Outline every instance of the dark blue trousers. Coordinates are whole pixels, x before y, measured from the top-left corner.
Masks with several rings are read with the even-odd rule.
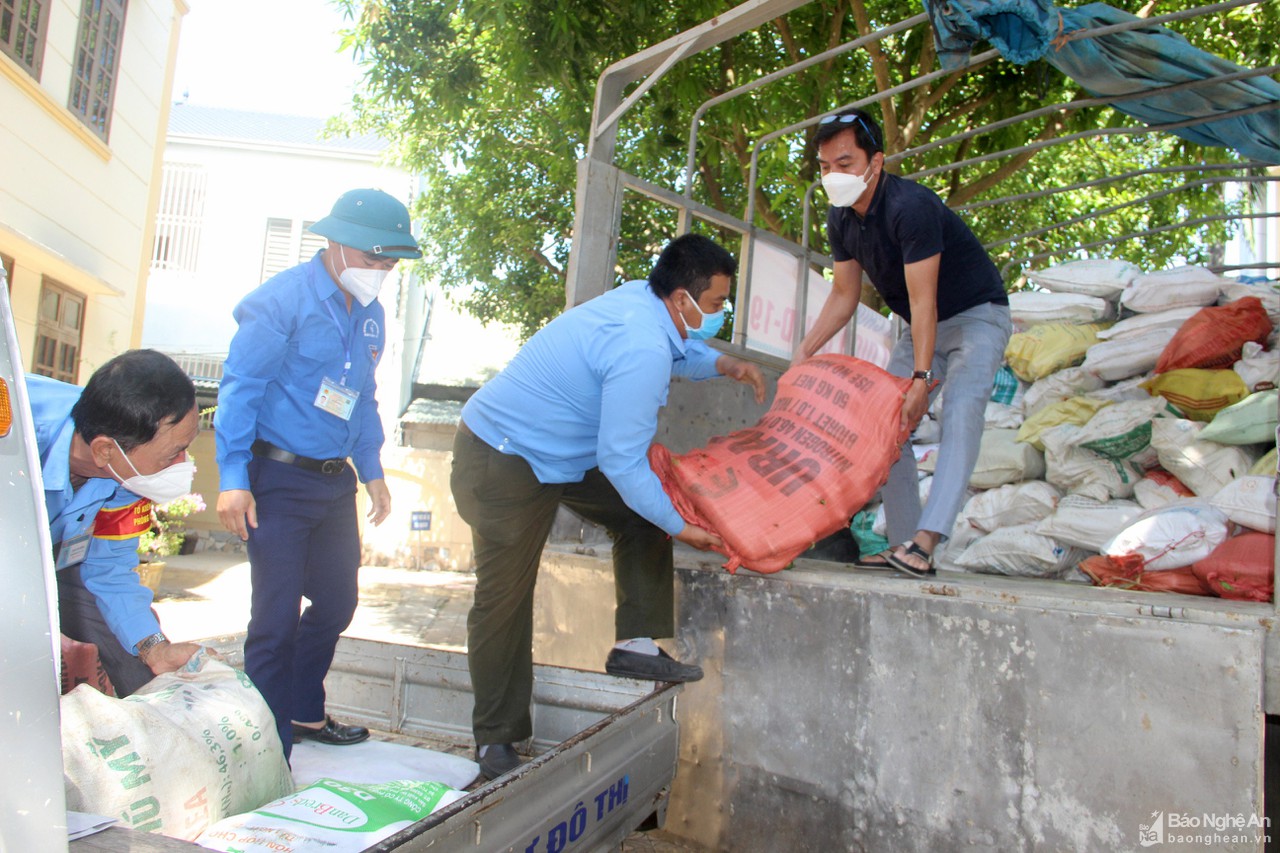
[[[257,456],[249,464],[250,487],[256,503],[259,527],[250,529],[248,543],[252,585],[251,610],[245,645],[245,670],[273,712],[286,757],[292,752],[292,721],[315,722],[325,719],[325,680],[339,635],[350,623],[357,605],[360,546],[355,503],[356,477],[350,466],[338,475],[321,474]],[[301,606],[304,595],[310,602],[304,611]]]

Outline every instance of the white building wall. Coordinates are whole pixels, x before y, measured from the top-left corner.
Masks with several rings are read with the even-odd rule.
[[[315,222],[329,213],[335,200],[347,189],[376,186],[408,202],[413,184],[403,171],[377,165],[369,156],[352,157],[295,149],[271,149],[207,141],[170,139],[165,152],[166,162],[203,165],[208,174],[204,221],[199,240],[199,260],[196,273],[153,272],[148,283],[147,312],[142,339],[144,345],[177,352],[225,354],[235,330],[232,309],[245,295],[260,284],[267,220],[275,217]],[[395,286],[389,282],[381,297],[389,316],[395,309]]]
[[[13,308],[25,365],[30,366],[41,277],[47,275],[88,297],[81,353],[82,381],[99,363],[139,341],[141,330],[139,303],[152,225],[151,194],[167,112],[180,20],[188,8],[182,0],[131,0],[127,7],[108,141],[104,143],[67,108],[80,12],[79,0],[61,0],[51,5],[40,81],[35,81],[24,68],[0,54],[0,209],[0,251],[14,258]]]

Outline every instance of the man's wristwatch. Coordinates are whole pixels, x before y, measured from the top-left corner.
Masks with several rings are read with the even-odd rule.
[[[140,641],[136,644],[137,652],[139,659],[145,663],[147,653],[160,644],[169,642],[167,638],[162,632],[156,632]]]
[[[933,371],[930,369],[926,370],[915,370],[911,377],[913,380],[917,379],[921,379],[927,382],[931,382],[933,379]]]

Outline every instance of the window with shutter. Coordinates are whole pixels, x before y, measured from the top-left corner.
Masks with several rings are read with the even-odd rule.
[[[151,269],[191,273],[197,270],[200,237],[203,223],[207,185],[207,173],[203,166],[190,164],[166,163],[163,170],[151,264]]]
[[[282,218],[269,218],[267,222],[261,281],[265,281],[277,273],[303,262],[310,260],[316,253],[327,245],[327,239],[308,230],[315,222],[294,220]]]

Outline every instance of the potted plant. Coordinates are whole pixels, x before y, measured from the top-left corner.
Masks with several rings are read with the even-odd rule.
[[[144,584],[154,592],[158,587],[165,563],[164,558],[178,554],[187,535],[184,518],[194,513],[202,511],[207,507],[199,493],[191,493],[162,504],[152,504],[151,528],[140,536],[138,545],[139,563],[137,570]]]

